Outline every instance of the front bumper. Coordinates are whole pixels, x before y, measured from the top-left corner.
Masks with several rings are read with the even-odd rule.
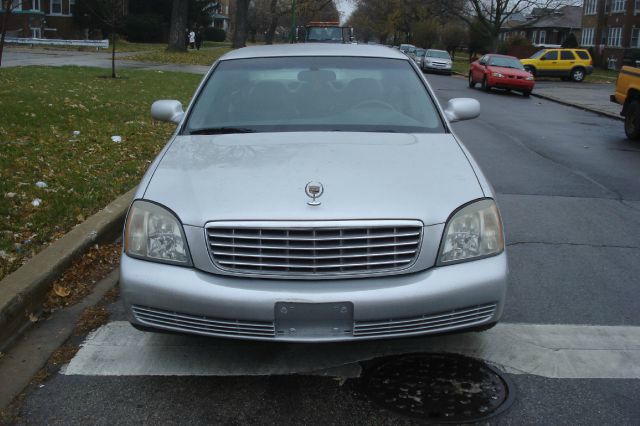
[[[422,67],[423,70],[427,72],[450,74],[452,73],[452,65],[446,66],[447,65],[441,66],[429,64],[424,63]]]
[[[532,91],[535,85],[535,80],[530,80],[511,78],[506,78],[494,77],[490,76],[488,79],[488,84],[492,87],[508,89],[519,90],[525,90]]]
[[[204,272],[194,269],[139,260],[123,255],[120,270],[120,282],[125,307],[131,322],[136,325],[164,330],[219,337],[228,337],[254,340],[316,342],[402,337],[464,330],[497,322],[502,315],[507,283],[507,262],[506,253],[491,258],[442,267],[436,267],[417,273],[372,278],[308,281],[228,277]],[[332,304],[344,312],[352,326],[339,330],[323,327],[316,308]],[[304,312],[296,317],[301,327],[291,327],[291,320],[283,321],[276,309],[282,310],[283,302],[303,311],[310,307],[308,322]]]

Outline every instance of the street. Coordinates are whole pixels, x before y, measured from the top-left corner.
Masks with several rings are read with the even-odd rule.
[[[494,186],[505,225],[510,271],[510,286],[502,324],[487,333],[397,340],[321,345],[258,343],[193,337],[143,334],[130,327],[118,302],[110,305],[111,321],[88,342],[66,368],[24,398],[17,424],[121,424],[125,423],[198,424],[410,424],[416,421],[379,408],[364,395],[357,378],[364,363],[383,355],[435,351],[454,351],[483,358],[506,372],[515,389],[515,401],[508,411],[487,421],[491,424],[637,424],[640,419],[638,365],[639,340],[631,340],[639,331],[638,278],[640,274],[640,145],[626,140],[621,121],[545,100],[496,90],[490,93],[468,88],[465,78],[427,75],[429,81],[443,106],[452,97],[473,97],[481,102],[481,117],[453,126]],[[522,343],[519,338],[530,333],[531,341]],[[542,360],[527,356],[542,353]],[[545,346],[555,338],[556,346]]]

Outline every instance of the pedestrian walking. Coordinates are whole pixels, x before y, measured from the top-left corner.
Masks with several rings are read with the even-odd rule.
[[[195,49],[195,32],[192,30],[189,34],[189,44],[191,48],[191,49]]]
[[[195,34],[195,45],[197,50],[200,50],[200,48],[202,44],[202,34],[200,29],[198,29]]]

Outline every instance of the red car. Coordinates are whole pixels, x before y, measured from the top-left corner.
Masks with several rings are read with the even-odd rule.
[[[477,83],[481,84],[483,89],[487,91],[494,87],[503,89],[520,91],[526,98],[530,95],[534,87],[535,83],[533,75],[526,71],[523,66],[517,58],[510,56],[494,54],[486,54],[470,65],[469,76],[469,87],[473,88]]]

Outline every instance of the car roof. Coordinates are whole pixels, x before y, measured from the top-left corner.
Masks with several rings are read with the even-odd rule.
[[[227,60],[272,57],[321,56],[367,57],[386,58],[408,60],[407,56],[395,49],[379,45],[365,45],[334,43],[299,43],[295,44],[287,44],[256,46],[247,47],[234,50],[222,56],[219,60]]]
[[[492,53],[485,55],[488,56],[496,57],[513,58],[518,59],[517,57],[509,55],[499,54]]]

